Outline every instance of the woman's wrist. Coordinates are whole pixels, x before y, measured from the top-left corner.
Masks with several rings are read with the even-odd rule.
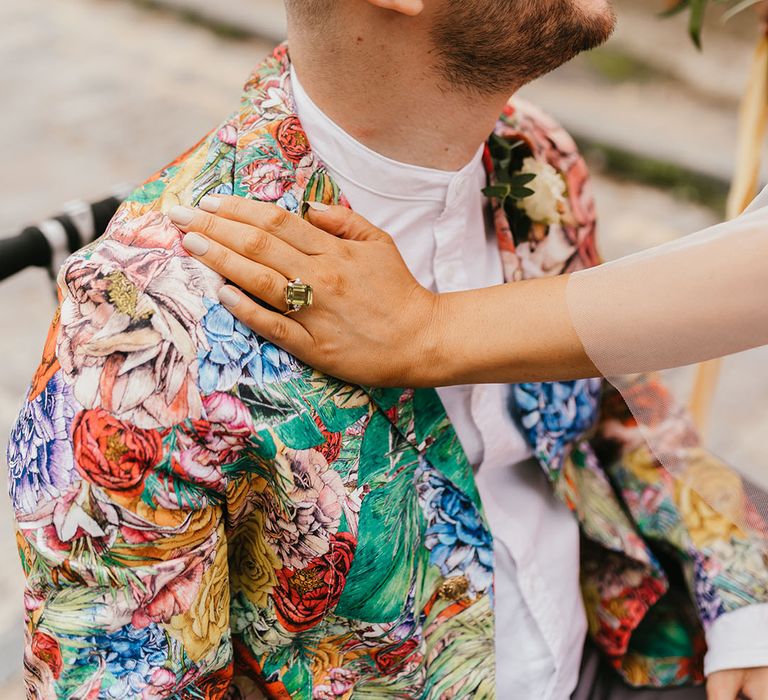
[[[413,334],[415,341],[414,350],[406,360],[408,366],[407,375],[409,379],[408,386],[419,387],[447,386],[460,383],[462,375],[467,371],[465,359],[472,351],[467,347],[466,318],[466,293],[445,293],[441,294],[429,292],[426,305],[427,312],[422,316],[423,320]]]
[[[407,342],[402,346],[410,348],[403,360],[407,368],[402,373],[409,379],[408,386],[444,386],[479,383],[513,383],[519,381],[565,380],[597,375],[572,327],[566,301],[567,276],[563,276],[460,292],[433,294],[427,305],[428,311],[418,317],[426,319],[419,328],[413,330],[412,342]]]

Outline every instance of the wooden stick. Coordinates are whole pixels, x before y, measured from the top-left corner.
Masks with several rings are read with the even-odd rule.
[[[768,127],[768,34],[759,42],[740,112],[739,139],[735,174],[727,204],[727,219],[734,219],[745,210],[757,194],[760,180],[761,149]],[[722,360],[717,359],[703,363],[699,366],[689,404],[694,420],[703,437],[708,431],[712,405],[720,375]]]

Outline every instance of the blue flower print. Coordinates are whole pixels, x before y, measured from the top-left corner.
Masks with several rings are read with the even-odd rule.
[[[701,553],[691,550],[689,553],[692,559],[694,573],[693,592],[702,622],[705,628],[709,627],[721,616],[726,612],[723,602],[712,580],[712,574],[706,571],[706,560]]]
[[[239,382],[261,386],[284,379],[294,368],[294,362],[289,354],[269,343],[261,342],[254,332],[238,320],[221,304],[205,299],[207,312],[202,321],[202,325],[208,340],[209,349],[199,354],[199,386],[205,395],[218,391],[228,391]]]
[[[9,491],[14,510],[18,513],[31,513],[45,500],[50,500],[62,495],[71,484],[75,473],[70,435],[70,427],[76,411],[71,389],[65,382],[59,372],[52,377],[40,395],[25,404],[11,433],[7,453],[9,469]]]
[[[553,471],[559,471],[566,453],[566,447],[589,431],[597,421],[602,384],[602,379],[586,379],[568,382],[518,384],[511,387],[508,403],[508,410],[528,439],[538,457]]]
[[[106,663],[106,672],[111,676],[113,681],[104,694],[105,699],[121,699],[139,697],[149,684],[155,668],[163,666],[167,659],[169,652],[167,636],[159,626],[153,623],[141,629],[129,624],[111,633],[95,635],[82,641],[88,642],[74,662],[75,666],[93,665],[95,661],[93,657],[94,650],[98,650]]]
[[[276,205],[281,207],[292,213],[297,213],[299,209],[299,201],[292,191],[287,191],[276,203]]]
[[[448,480],[427,464],[419,469],[418,488],[420,500],[428,523],[424,545],[430,550],[430,563],[437,566],[445,577],[467,576],[472,594],[484,593],[490,589],[493,581],[493,541],[492,536],[475,504]]]

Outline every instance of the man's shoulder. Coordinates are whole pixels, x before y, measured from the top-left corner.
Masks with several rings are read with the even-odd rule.
[[[71,266],[86,261],[103,259],[108,263],[117,254],[119,258],[131,247],[137,248],[139,252],[151,249],[170,257],[185,255],[180,244],[181,234],[165,215],[175,205],[193,206],[203,195],[212,192],[226,192],[232,188],[237,132],[237,114],[235,113],[207,133],[191,147],[150,176],[129,194],[118,209],[105,234],[70,257],[60,271],[59,281],[63,283]]]
[[[62,305],[62,331],[65,323],[72,322],[79,326],[90,326],[100,339],[102,355],[114,349],[102,344],[119,326],[124,340],[127,328],[143,330],[141,337],[149,340],[149,328],[175,334],[184,355],[192,350],[185,337],[200,320],[205,309],[204,299],[214,298],[223,281],[221,277],[191,257],[182,246],[183,233],[168,217],[167,212],[175,205],[193,206],[200,195],[201,181],[211,160],[218,160],[220,142],[214,129],[192,147],[139,185],[122,203],[103,235],[68,258],[59,271],[58,284]],[[232,176],[218,167],[216,182],[208,182],[211,190],[225,190]],[[87,342],[80,348],[91,348]]]
[[[231,180],[231,167],[226,164],[227,144],[220,125],[194,146],[145,181],[123,203],[103,236],[68,258],[59,272],[58,283],[61,300],[56,343],[56,357],[79,402],[87,407],[99,406],[144,428],[166,426],[191,418],[200,417],[202,402],[198,378],[199,357],[209,345],[204,319],[218,303],[218,291],[224,283],[222,277],[188,255],[181,243],[183,234],[165,214],[174,204],[191,205],[206,191],[225,191]]]
[[[61,299],[56,356],[79,402],[88,408],[98,406],[145,428],[165,426],[199,415],[200,400],[196,387],[198,349],[206,343],[202,323],[209,306],[215,303],[221,278],[188,255],[181,246],[181,234],[161,211],[152,210],[134,218],[124,211],[119,213],[104,236],[94,244],[70,257],[61,269],[58,280]]]

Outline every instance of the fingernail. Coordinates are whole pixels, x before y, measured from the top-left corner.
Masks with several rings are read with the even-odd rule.
[[[240,295],[231,288],[224,286],[219,292],[219,300],[224,306],[229,307],[233,307],[238,304],[240,299]]]
[[[191,223],[194,217],[195,213],[193,209],[183,206],[175,205],[168,211],[168,216],[173,222],[183,226],[185,226]]]
[[[210,195],[206,195],[201,198],[199,203],[199,207],[205,211],[211,213],[216,213],[219,208],[221,203],[221,199]]]
[[[329,210],[329,206],[323,203],[314,201],[307,201],[307,206],[315,211],[324,212]]]
[[[182,244],[185,249],[194,255],[203,256],[208,252],[209,246],[208,240],[196,233],[187,233],[182,240]]]

